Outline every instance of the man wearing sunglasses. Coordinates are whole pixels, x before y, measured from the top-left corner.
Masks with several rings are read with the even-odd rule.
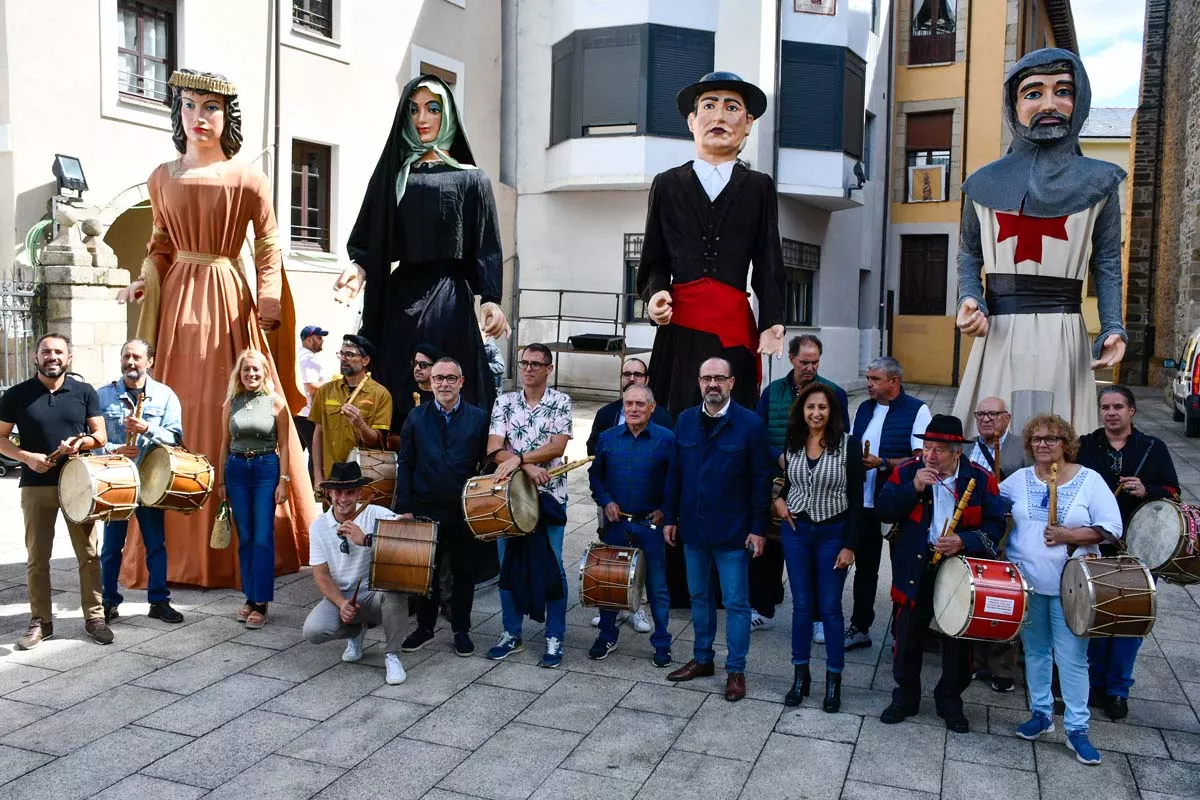
[[[393,402],[388,389],[368,375],[375,352],[372,344],[365,336],[345,335],[338,353],[340,376],[320,387],[313,399],[310,420],[314,423],[313,446],[313,486],[320,486],[334,463],[346,462],[353,448],[384,449],[387,445],[387,436],[392,420]]]

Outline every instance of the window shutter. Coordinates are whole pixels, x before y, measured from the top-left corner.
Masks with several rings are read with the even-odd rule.
[[[842,92],[840,48],[829,46],[786,41],[782,43],[781,62],[781,79],[779,105],[780,123],[780,145],[784,147],[819,150],[842,150]]]
[[[682,138],[692,138],[685,119],[680,115],[676,106],[676,94],[683,88],[695,82],[714,69],[714,32],[678,28],[650,24],[647,73],[647,101],[645,133],[652,135]]]
[[[952,142],[953,111],[940,111],[937,112],[907,115],[906,150],[951,150]]]
[[[555,44],[552,50],[551,103],[551,121],[550,144],[554,145],[571,137],[572,98],[574,39],[572,35]]]
[[[852,52],[847,50],[844,54],[843,128],[842,149],[845,154],[862,160],[864,149],[865,75],[865,62]]]
[[[581,123],[583,127],[638,123],[639,98],[642,29],[638,26],[582,32],[578,33],[582,47],[582,82],[582,114]]]

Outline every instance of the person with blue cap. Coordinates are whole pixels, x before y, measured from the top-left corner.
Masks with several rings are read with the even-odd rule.
[[[323,348],[323,339],[330,332],[317,325],[307,325],[300,332],[301,349],[297,359],[300,379],[306,398],[306,404],[294,418],[301,443],[305,451],[310,453],[310,472],[311,470],[311,451],[314,426],[309,417],[312,401],[317,391],[326,381],[324,368],[316,357]]]

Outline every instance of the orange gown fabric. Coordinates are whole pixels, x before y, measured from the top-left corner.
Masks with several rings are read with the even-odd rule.
[[[305,403],[296,378],[294,311],[277,243],[277,227],[268,179],[253,165],[230,161],[188,171],[177,161],[158,166],[148,181],[155,230],[148,247],[147,269],[154,268],[160,283],[156,318],[142,319],[138,330],[154,334],[156,353],[153,375],[174,390],[181,401],[184,446],[211,459],[218,483],[223,483],[223,466],[219,461],[226,392],[236,356],[249,346],[268,354],[274,383],[295,414]],[[201,509],[189,515],[168,511],[165,515],[168,582],[206,587],[239,588],[237,539],[225,550],[210,549],[209,538],[219,504],[215,490]],[[290,500],[275,510],[276,575],[292,573],[308,561],[308,529],[319,514],[298,436],[289,416],[286,434],[290,442]],[[127,541],[120,578],[123,585],[137,588],[146,586],[145,550],[139,534]],[[253,298],[238,260],[249,223],[254,229],[258,304]],[[260,326],[261,317],[282,320],[277,330],[265,335]]]

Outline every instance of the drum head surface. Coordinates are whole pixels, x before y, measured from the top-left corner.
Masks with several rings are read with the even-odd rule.
[[[151,506],[160,502],[171,488],[173,477],[173,468],[171,452],[168,448],[157,446],[149,451],[139,466],[139,472],[142,488],[144,504]]]
[[[641,605],[643,592],[645,585],[645,562],[641,549],[636,549],[633,554],[634,572],[632,583],[629,594],[629,603],[631,610],[636,611]]]
[[[70,521],[78,523],[83,521],[92,513],[94,506],[94,492],[90,473],[85,462],[72,457],[64,466],[59,478],[59,493],[60,505],[65,515]]]
[[[1128,552],[1145,563],[1153,571],[1166,565],[1175,554],[1184,525],[1183,518],[1176,504],[1162,499],[1147,502],[1137,509],[1130,522],[1125,536]]]
[[[509,503],[512,513],[514,523],[519,530],[525,533],[530,533],[536,528],[539,517],[539,510],[537,488],[530,478],[522,471],[517,470],[510,478]]]
[[[1064,617],[1071,631],[1077,636],[1085,636],[1092,627],[1094,619],[1094,605],[1086,562],[1077,558],[1069,558],[1061,576],[1060,591]]]
[[[949,636],[956,636],[966,629],[972,610],[973,583],[969,565],[962,557],[954,557],[944,561],[938,570],[935,580],[933,605],[935,618],[940,629]]]

